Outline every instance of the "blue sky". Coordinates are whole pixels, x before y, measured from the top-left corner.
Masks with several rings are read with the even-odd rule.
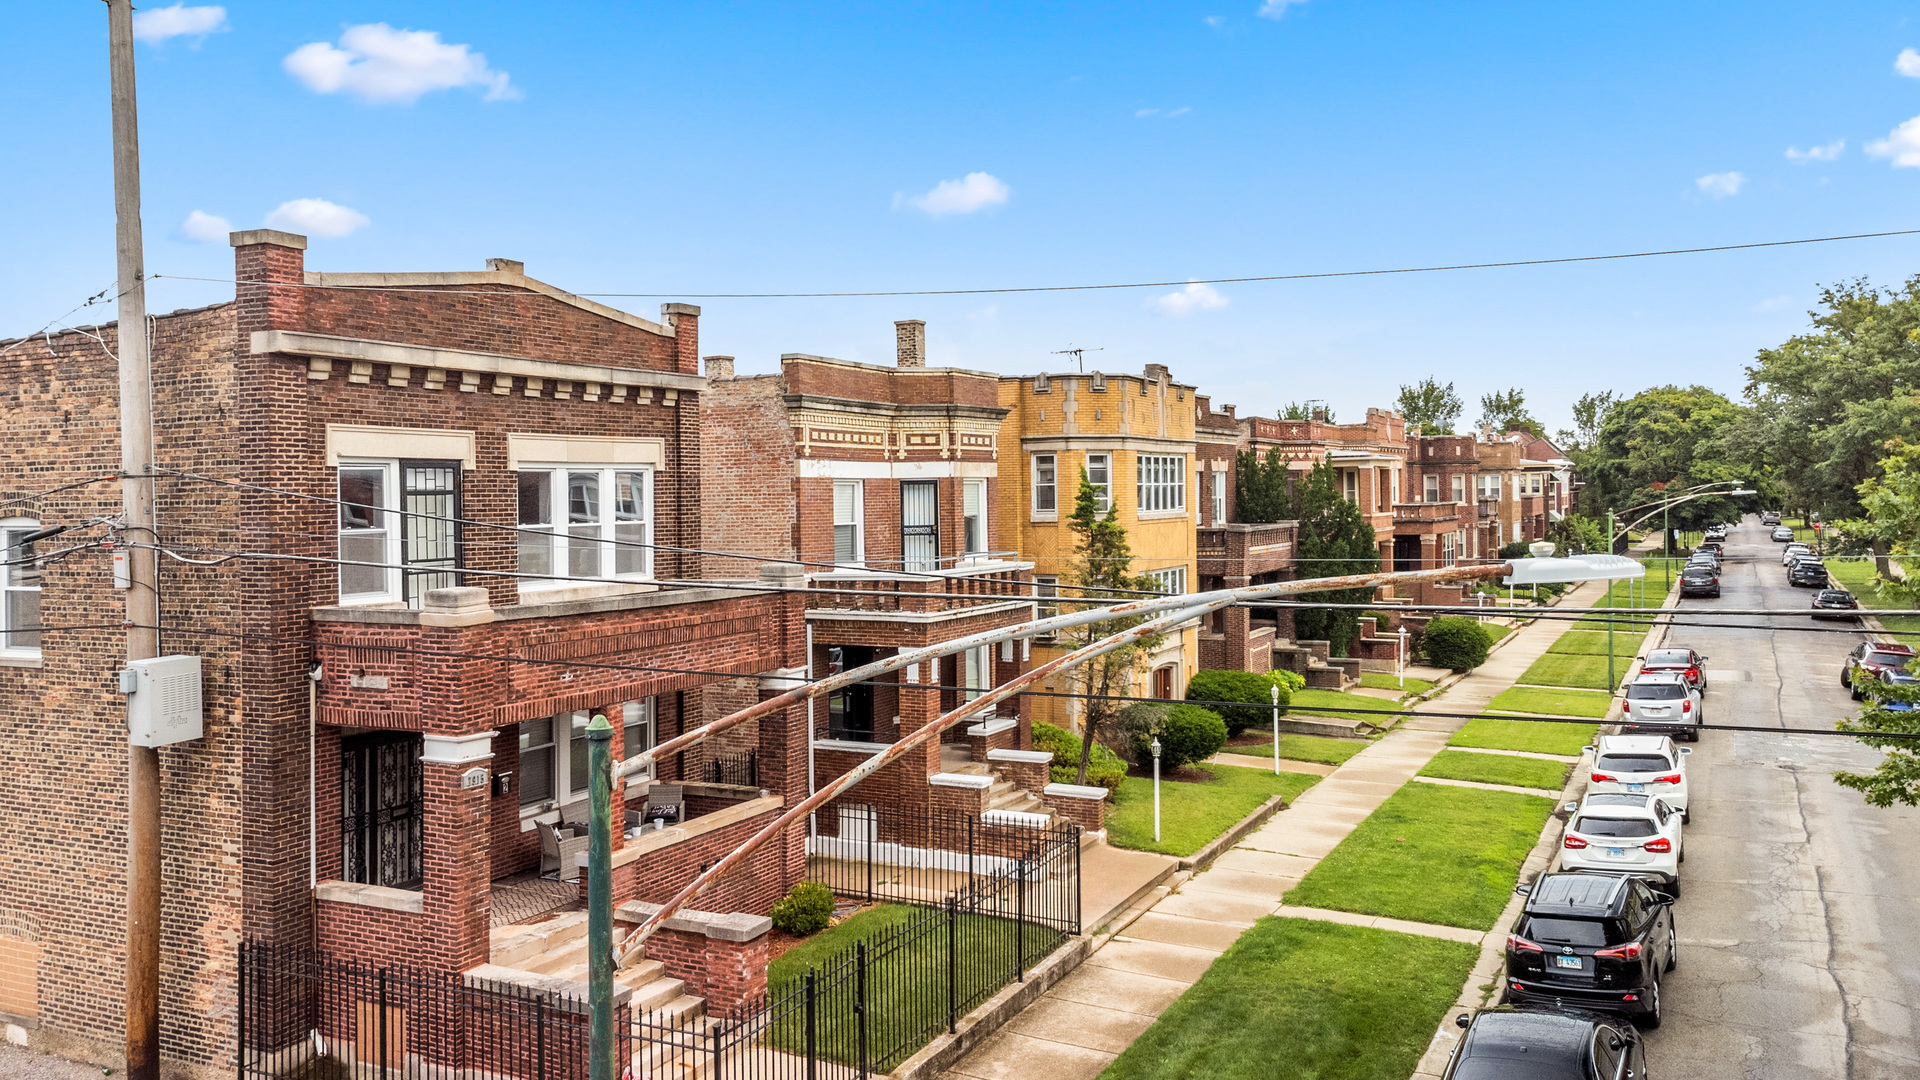
[[[343,270],[479,269],[491,255],[522,259],[532,275],[576,292],[658,294],[609,302],[643,313],[693,293],[985,287],[1227,277],[1589,254],[1920,227],[1920,122],[1920,59],[1920,3],[1365,4],[1350,0],[1134,5],[818,5],[384,2],[150,4],[139,66],[148,262],[156,311],[224,299],[232,288],[163,276],[231,277],[230,249],[190,237],[275,222],[313,232],[309,268]],[[1087,363],[1117,372],[1157,361],[1244,414],[1320,397],[1349,419],[1425,374],[1455,382],[1465,398],[1516,384],[1551,428],[1581,392],[1695,380],[1737,394],[1752,353],[1803,328],[1820,284],[1864,275],[1888,285],[1920,270],[1920,236],[1819,246],[1565,267],[1099,293],[853,299],[703,300],[703,352],[736,354],[742,372],[772,371],[783,351],[889,363],[894,318],[928,319],[932,362],[1006,372],[1066,369],[1055,349],[1102,346]],[[93,0],[56,0],[10,10],[0,108],[8,165],[0,174],[0,337],[32,331],[113,279],[104,7]]]

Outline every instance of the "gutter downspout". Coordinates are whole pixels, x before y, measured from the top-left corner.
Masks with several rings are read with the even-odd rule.
[[[317,767],[316,759],[317,747],[317,689],[320,672],[316,664],[309,672],[308,716],[309,720],[309,885],[310,891],[317,886],[317,789],[316,785]]]

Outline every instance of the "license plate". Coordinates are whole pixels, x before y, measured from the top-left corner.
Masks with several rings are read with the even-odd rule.
[[[1641,783],[1630,783],[1626,785],[1629,792],[1645,792],[1645,785]]]
[[[1576,970],[1582,970],[1582,959],[1577,956],[1558,955],[1554,959],[1558,968]]]
[[[1610,857],[1620,858],[1625,856],[1625,849],[1621,848],[1610,848],[1606,850]]]

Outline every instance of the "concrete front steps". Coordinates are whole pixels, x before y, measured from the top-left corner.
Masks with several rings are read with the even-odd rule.
[[[993,777],[993,783],[987,790],[985,810],[1035,814],[1051,818],[1051,812],[1039,795],[1021,788],[1004,778],[1001,772],[987,763],[973,761],[968,747],[944,743],[941,748],[942,771],[946,773]]]

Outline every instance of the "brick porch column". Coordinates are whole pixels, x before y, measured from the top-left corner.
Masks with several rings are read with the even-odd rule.
[[[491,810],[490,791],[492,744],[496,731],[457,736],[426,734],[423,738],[423,875],[422,898],[423,961],[450,970],[461,970],[488,961],[491,863],[490,854]]]
[[[1224,650],[1229,662],[1237,670],[1248,670],[1253,666],[1248,663],[1248,640],[1250,633],[1250,623],[1251,609],[1238,606],[1223,609]],[[1221,586],[1228,589],[1245,587],[1251,583],[1249,576],[1223,577]]]

